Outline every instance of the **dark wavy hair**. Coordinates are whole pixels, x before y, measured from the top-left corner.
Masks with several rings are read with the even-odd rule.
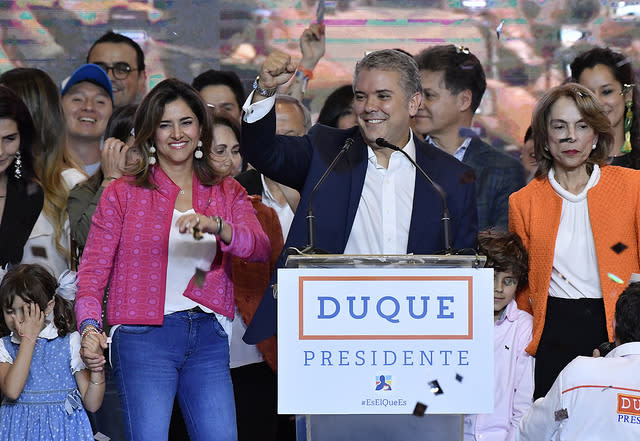
[[[517,289],[519,290],[528,282],[528,254],[520,237],[515,233],[490,230],[483,230],[478,235],[478,252],[487,257],[485,267],[492,268],[497,272],[511,272],[518,280],[518,284]]]
[[[135,141],[132,147],[138,149],[143,159],[138,167],[131,172],[136,176],[136,185],[149,188],[153,186],[150,180],[151,165],[149,163],[150,154],[149,149],[153,143],[156,130],[160,124],[166,105],[180,99],[184,100],[198,120],[200,127],[200,138],[202,144],[203,159],[193,161],[194,171],[200,182],[205,185],[216,185],[220,179],[210,164],[205,158],[209,158],[213,139],[211,118],[206,105],[199,94],[192,86],[177,79],[172,78],[162,81],[147,94],[139,105],[134,118]]]
[[[633,169],[640,169],[640,100],[636,77],[633,67],[629,58],[623,54],[612,50],[608,48],[596,47],[582,53],[577,56],[570,65],[571,75],[577,82],[585,69],[593,68],[597,65],[601,65],[606,66],[617,81],[623,86],[626,84],[633,84],[632,93],[632,103],[633,119],[631,129],[631,137],[632,151],[628,154]]]
[[[351,108],[354,97],[353,86],[349,84],[337,87],[326,99],[320,111],[317,122],[321,124],[333,127],[337,127],[339,119]]]
[[[26,303],[32,302],[38,305],[41,311],[45,311],[49,302],[55,298],[54,315],[54,323],[58,330],[58,335],[62,337],[75,331],[76,321],[72,303],[56,294],[58,283],[54,276],[42,266],[37,264],[19,264],[11,268],[4,277],[0,285],[0,306],[5,310],[11,307],[15,298],[19,297]],[[4,335],[9,335],[9,330],[2,315],[0,319],[0,331]]]
[[[616,337],[623,343],[634,342],[640,342],[640,282],[636,282],[630,284],[622,293],[619,297],[616,303],[615,314],[616,325],[615,330]]]
[[[35,178],[35,174],[33,164],[33,148],[35,128],[31,116],[27,107],[18,95],[10,89],[4,86],[0,85],[0,119],[5,119],[12,120],[16,123],[20,138],[19,150],[22,164],[22,178],[26,184]],[[7,171],[9,179],[15,179],[15,160]]]

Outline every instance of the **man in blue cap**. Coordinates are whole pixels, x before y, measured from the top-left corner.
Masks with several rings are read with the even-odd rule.
[[[72,150],[83,164],[87,173],[91,176],[100,166],[101,153],[100,149],[102,138],[106,129],[107,123],[113,111],[113,94],[110,80],[105,71],[97,65],[91,64],[85,64],[73,72],[69,79],[64,82],[61,89],[63,111],[65,115],[68,147]]]

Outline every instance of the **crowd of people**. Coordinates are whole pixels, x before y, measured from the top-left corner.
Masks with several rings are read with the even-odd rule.
[[[626,56],[604,47],[582,52],[571,64],[571,78],[541,96],[523,140],[521,160],[486,143],[472,123],[487,86],[484,69],[477,57],[463,46],[437,45],[412,55],[398,48],[367,53],[356,65],[352,84],[339,87],[327,98],[315,125],[302,97],[324,52],[325,27],[314,23],[301,34],[299,64],[280,51],[268,54],[248,96],[235,72],[207,70],[188,83],[168,78],[147,92],[144,54],[134,40],[110,31],[92,45],[85,61],[58,87],[43,70],[19,67],[0,75],[0,330],[0,440],[90,440],[98,431],[114,440],[296,440],[294,416],[277,414],[276,302],[277,269],[284,266],[288,250],[312,246],[332,254],[481,253],[494,270],[495,408],[493,414],[465,416],[464,440],[589,439],[584,433],[609,433],[629,440],[640,433],[640,411],[613,412],[620,395],[581,389],[597,386],[624,391],[627,401],[640,403],[640,381],[632,377],[639,362],[640,288],[632,282],[640,270],[640,115],[634,70]],[[315,242],[308,243],[307,209],[313,195]],[[618,347],[600,360],[584,360],[605,343]],[[337,155],[342,155],[319,188],[314,187]],[[600,415],[584,412],[592,404],[609,408]],[[606,370],[625,378],[615,383]]]

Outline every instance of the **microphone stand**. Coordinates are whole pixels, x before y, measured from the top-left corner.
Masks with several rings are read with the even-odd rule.
[[[327,251],[316,248],[316,235],[315,216],[313,212],[312,201],[317,190],[341,158],[351,147],[354,141],[353,138],[347,138],[343,146],[314,187],[309,197],[307,212],[306,216],[308,244],[302,250],[292,247],[287,249],[288,254],[328,254]]]
[[[446,193],[442,187],[431,179],[427,173],[402,149],[390,143],[383,138],[376,138],[376,144],[382,147],[388,148],[395,151],[401,152],[414,166],[425,178],[432,186],[436,191],[440,197],[442,202],[442,209],[441,220],[443,229],[444,255],[450,255],[453,250],[451,245],[450,232],[450,213],[447,204],[446,197]]]

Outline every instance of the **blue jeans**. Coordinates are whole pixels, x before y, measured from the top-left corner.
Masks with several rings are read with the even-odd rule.
[[[152,441],[167,440],[169,424],[176,392],[191,441],[237,441],[233,389],[229,369],[229,347],[226,333],[213,314],[200,312],[182,311],[165,316],[163,326],[122,325],[114,332],[111,350],[111,360],[120,395],[126,436],[129,441],[147,440]]]

